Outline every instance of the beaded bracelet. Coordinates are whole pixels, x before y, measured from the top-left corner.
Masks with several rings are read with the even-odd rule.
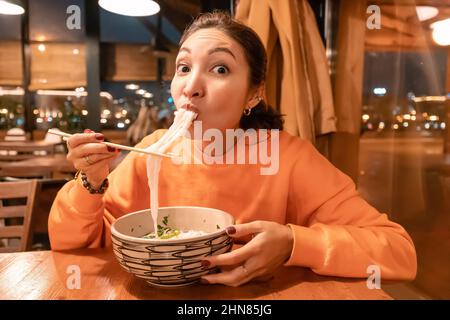
[[[104,180],[98,190],[94,189],[93,189],[87,178],[86,174],[83,172],[81,172],[81,179],[83,187],[87,189],[90,193],[91,194],[104,194],[109,185],[108,179],[107,178]]]

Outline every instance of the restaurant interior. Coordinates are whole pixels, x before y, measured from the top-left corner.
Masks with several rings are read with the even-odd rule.
[[[173,123],[175,107],[170,89],[180,37],[193,18],[199,14],[217,9],[226,11],[255,30],[263,39],[269,58],[266,96],[268,103],[285,115],[285,131],[308,140],[334,165],[353,179],[359,192],[370,204],[406,229],[412,238],[417,252],[418,270],[416,279],[412,282],[382,286],[393,299],[450,299],[450,0],[171,0],[147,1],[155,5],[145,12],[130,5],[126,9],[108,6],[108,1],[78,0],[0,0],[0,257],[5,252],[40,251],[51,250],[47,226],[49,212],[56,194],[66,182],[74,178],[76,170],[67,157],[67,145],[61,137],[47,133],[50,128],[74,135],[88,129],[103,133],[109,142],[132,147],[155,130],[167,128]],[[112,171],[128,153],[123,151],[110,167]]]

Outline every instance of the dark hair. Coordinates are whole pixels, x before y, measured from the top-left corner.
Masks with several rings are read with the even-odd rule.
[[[187,28],[184,32],[179,43],[180,47],[186,40],[190,36],[198,30],[212,28],[220,30],[241,45],[244,51],[250,70],[250,87],[256,87],[265,82],[267,65],[267,57],[264,45],[255,31],[234,19],[227,12],[215,11],[214,12],[200,14]],[[239,126],[243,129],[255,128],[253,129],[283,129],[283,122],[282,115],[276,110],[261,100],[257,106],[253,107],[249,116],[242,115]]]

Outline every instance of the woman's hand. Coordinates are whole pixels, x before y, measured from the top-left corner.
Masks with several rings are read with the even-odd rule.
[[[293,235],[290,227],[273,222],[263,221],[252,222],[228,227],[227,232],[232,238],[238,238],[251,235],[253,239],[240,248],[227,253],[205,258],[202,264],[207,266],[209,261],[209,266],[225,266],[232,269],[216,274],[212,274],[201,277],[203,283],[219,283],[235,287],[239,286],[253,279],[266,280],[270,279],[274,271],[289,259],[293,246]]]
[[[88,181],[94,189],[98,189],[109,174],[109,163],[119,155],[119,150],[110,147],[100,143],[100,142],[104,140],[104,135],[100,133],[96,133],[88,129],[86,129],[83,134],[75,134],[67,140],[68,151],[67,159],[73,163],[75,168],[85,173]]]

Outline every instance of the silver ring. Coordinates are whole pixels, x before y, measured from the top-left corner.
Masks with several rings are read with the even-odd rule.
[[[92,162],[91,161],[89,157],[89,155],[88,155],[84,157],[84,160],[88,163],[86,164],[91,165],[94,163]]]

